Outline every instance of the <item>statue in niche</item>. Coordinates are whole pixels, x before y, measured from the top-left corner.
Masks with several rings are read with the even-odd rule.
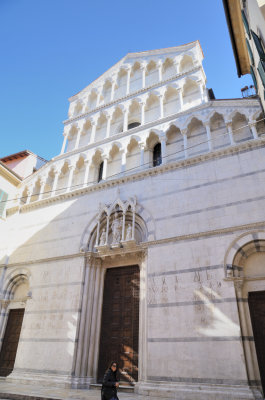
[[[111,226],[112,232],[112,244],[117,244],[120,242],[121,238],[122,218],[118,218],[118,214],[116,213],[115,212],[114,219]]]
[[[100,241],[99,245],[102,246],[104,246],[106,243],[106,232],[105,227],[102,232],[100,237]]]
[[[126,241],[128,241],[132,240],[132,227],[130,223],[129,223],[127,228],[126,237]]]

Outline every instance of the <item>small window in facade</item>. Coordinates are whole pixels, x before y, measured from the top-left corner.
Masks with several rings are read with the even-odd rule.
[[[241,10],[243,23],[246,31],[249,37],[250,38],[251,38],[250,35],[250,33],[248,21],[245,13],[244,10]]]
[[[265,54],[262,42],[261,41],[257,34],[251,30],[251,32],[253,39],[255,43],[256,48],[261,59],[261,60],[265,61]]]
[[[129,124],[128,125],[128,130],[131,129],[135,128],[136,127],[142,125],[138,122],[133,122]]]
[[[256,89],[256,93],[258,91],[257,86],[257,82],[255,73],[252,67],[253,66],[250,66],[250,70],[254,85]]]
[[[157,143],[154,147],[153,152],[153,164],[154,168],[155,166],[159,166],[162,162],[161,149],[161,143]]]
[[[264,89],[265,87],[265,62],[261,60],[260,61],[258,67],[258,71],[263,84]]]
[[[101,162],[99,166],[98,175],[98,181],[99,183],[102,179],[103,175],[103,168],[104,162]]]
[[[8,194],[2,190],[0,188],[0,217],[4,217],[5,215],[6,202],[8,197]]]
[[[249,43],[248,39],[246,39],[246,42],[249,55],[251,62],[252,65],[254,65],[254,59],[252,50]]]

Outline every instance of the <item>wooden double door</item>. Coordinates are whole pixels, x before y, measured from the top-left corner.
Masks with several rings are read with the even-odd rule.
[[[100,343],[98,369],[98,382],[102,382],[104,374],[110,362],[114,361],[118,362],[120,379],[124,383],[132,384],[138,380],[138,355],[139,321],[139,292],[140,288],[139,267],[136,265],[132,266],[107,269],[105,277],[102,313]]]
[[[9,375],[12,371],[14,367],[17,350],[23,319],[24,313],[24,309],[10,309],[7,323],[0,354],[0,375],[5,377]]]
[[[250,292],[249,295],[248,300],[250,312],[252,326],[255,344],[258,362],[261,380],[263,391],[264,396],[265,394],[265,291],[258,291],[256,292]]]

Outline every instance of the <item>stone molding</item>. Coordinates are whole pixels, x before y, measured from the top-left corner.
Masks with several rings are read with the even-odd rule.
[[[143,170],[134,174],[126,175],[119,178],[103,181],[99,183],[57,195],[30,203],[19,206],[10,207],[6,212],[8,216],[16,211],[25,212],[31,209],[37,208],[47,204],[67,199],[73,197],[100,190],[113,187],[129,182],[140,180],[150,176],[154,176],[166,172],[202,163],[202,162],[219,158],[223,156],[231,155],[241,153],[239,152],[262,147],[264,147],[265,141],[265,137],[261,137],[258,139],[249,140],[237,145],[226,147],[220,150],[215,150],[210,153],[206,153],[179,161],[174,162]]]

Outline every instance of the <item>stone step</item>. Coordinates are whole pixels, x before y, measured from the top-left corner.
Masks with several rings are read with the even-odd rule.
[[[120,385],[118,389],[118,392],[122,392],[133,393],[134,391],[134,386],[124,385]],[[102,385],[100,384],[90,384],[91,389],[94,389],[101,390]]]

